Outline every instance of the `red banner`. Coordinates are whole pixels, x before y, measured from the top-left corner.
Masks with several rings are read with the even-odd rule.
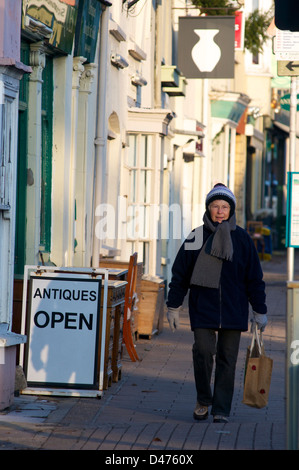
[[[244,46],[244,12],[242,11],[237,11],[235,14],[235,50],[243,50]]]

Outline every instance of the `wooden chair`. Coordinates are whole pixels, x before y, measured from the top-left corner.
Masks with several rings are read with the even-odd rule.
[[[263,226],[263,222],[259,221],[248,221],[247,224],[247,231],[251,237],[254,243],[257,250],[258,252],[258,245],[260,245],[261,249],[261,257],[262,261],[264,259],[265,243],[264,238],[262,232]]]
[[[137,253],[130,256],[128,272],[127,279],[127,284],[125,294],[124,313],[123,336],[123,342],[125,345],[129,355],[132,361],[135,362],[139,359],[133,341],[131,323],[131,317],[136,299],[135,290],[136,292],[137,268]]]

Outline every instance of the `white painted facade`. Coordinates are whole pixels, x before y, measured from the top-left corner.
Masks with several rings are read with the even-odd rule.
[[[222,181],[235,190],[235,176],[234,156],[236,144],[236,122],[211,116],[211,100],[230,100],[247,105],[251,99],[257,102],[263,97],[266,104],[270,91],[253,96],[255,91],[262,89],[248,78],[246,86],[235,79],[217,80],[186,79],[184,96],[171,96],[163,91],[161,84],[162,65],[176,66],[178,19],[181,15],[197,15],[198,11],[191,7],[185,12],[177,0],[154,4],[140,0],[128,11],[126,2],[122,5],[116,2],[102,12],[95,64],[84,65],[84,58],[54,57],[54,109],[52,196],[53,194],[51,249],[49,260],[57,265],[76,266],[98,266],[99,256],[111,254],[124,261],[136,250],[146,273],[163,276],[169,280],[172,261],[182,241],[193,228],[201,224],[206,194],[215,182]],[[30,206],[36,205],[36,221],[27,232],[27,264],[37,263],[39,250],[38,173],[37,169],[36,195]],[[241,52],[236,54],[245,76],[246,54]],[[161,210],[165,205],[172,217],[175,208],[175,228],[170,225],[170,217]],[[264,80],[263,86],[269,86],[269,69]],[[201,143],[200,151],[196,150],[196,144]],[[38,134],[33,145],[38,146]],[[40,106],[37,100],[31,107]],[[137,158],[134,164],[133,153]]]
[[[18,101],[19,83],[22,73],[16,69],[0,65],[0,132],[1,166],[0,201],[0,237],[1,241],[0,258],[0,323],[6,323],[10,326],[12,315],[12,302],[14,266],[14,245],[15,231],[16,201],[15,197],[16,191],[16,171],[18,108]]]
[[[26,342],[26,336],[12,333],[14,265],[14,255],[16,208],[17,162],[18,120],[18,102],[20,81],[24,73],[30,71],[20,61],[19,40],[16,33],[20,25],[19,0],[14,0],[9,3],[4,0],[0,2],[1,17],[0,22],[0,238],[1,242],[0,247],[0,373],[1,377],[0,390],[0,411],[12,405],[14,394],[16,359],[16,351],[17,345]]]
[[[181,243],[191,230],[202,222],[205,196],[215,182],[221,181],[229,185],[237,194],[244,185],[246,154],[246,139],[251,131],[257,150],[253,168],[254,194],[253,206],[258,208],[262,190],[260,176],[263,135],[257,124],[244,135],[238,133],[236,122],[213,115],[211,103],[219,100],[236,102],[248,109],[252,106],[259,107],[264,115],[269,113],[271,93],[271,65],[270,42],[258,66],[251,63],[247,52],[236,50],[235,79],[185,79],[183,96],[173,96],[164,92],[161,83],[163,67],[176,66],[179,16],[199,14],[188,1],[182,10],[182,1],[151,2],[140,0],[128,11],[128,2],[114,2],[103,10],[100,21],[97,49],[94,63],[87,64],[84,57],[58,56],[53,57],[54,79],[53,110],[51,250],[43,255],[45,262],[68,266],[98,266],[100,256],[110,254],[124,261],[136,250],[146,273],[163,276],[169,282],[172,262]],[[27,188],[26,264],[40,264],[41,121],[40,91],[43,85],[41,76],[46,53],[41,40],[31,44],[30,61],[32,72],[29,79],[28,166],[33,180]],[[240,191],[239,200],[244,205],[239,217],[243,222],[245,197]],[[252,9],[251,0],[245,1],[245,13]],[[271,0],[263,0],[263,8],[267,9]],[[236,164],[236,151],[240,162]]]

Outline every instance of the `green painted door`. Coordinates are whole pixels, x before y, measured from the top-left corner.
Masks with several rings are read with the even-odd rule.
[[[45,252],[50,252],[51,242],[51,198],[52,176],[52,135],[53,113],[53,58],[47,55],[46,62],[46,66],[43,73],[42,102],[41,119],[42,119],[41,152],[42,157],[41,162],[41,209],[40,244]],[[15,275],[23,275],[26,262],[26,210],[27,162],[28,116],[28,104],[29,86],[28,88],[29,75],[25,74],[20,83],[19,114],[18,145],[17,192],[16,223],[15,252]],[[29,65],[29,57],[30,47],[28,43],[22,42],[21,54],[23,63]]]
[[[25,259],[26,235],[26,197],[27,175],[27,143],[28,99],[28,90],[29,74],[25,74],[20,82],[19,101],[19,115],[18,134],[17,179],[16,217],[15,253],[15,275],[23,275],[24,271]],[[21,48],[21,60],[24,64],[29,65],[29,44],[22,41]]]
[[[52,206],[51,202],[52,186],[52,148],[53,116],[53,58],[47,55],[46,62],[46,66],[43,72],[42,106],[42,157],[41,180],[41,215],[40,238],[40,243],[46,253],[50,253],[51,247],[51,220]]]

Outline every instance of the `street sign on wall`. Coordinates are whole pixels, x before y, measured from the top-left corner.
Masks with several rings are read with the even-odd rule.
[[[98,385],[98,379],[97,375],[101,294],[101,279],[92,279],[84,276],[72,275],[47,274],[46,276],[36,276],[32,275],[30,280],[29,313],[27,330],[28,340],[28,346],[26,351],[25,370],[28,386],[43,386],[71,388],[86,388],[95,389]]]
[[[208,16],[206,17],[179,17],[179,24],[178,47],[178,67],[183,75],[187,78],[234,78],[234,72],[235,31],[235,16]]]
[[[274,52],[277,60],[294,61],[299,60],[299,32],[287,31],[283,30],[283,31],[276,28],[276,35],[274,38]]]
[[[277,75],[280,76],[299,76],[299,61],[287,60],[278,60],[277,63]]]

